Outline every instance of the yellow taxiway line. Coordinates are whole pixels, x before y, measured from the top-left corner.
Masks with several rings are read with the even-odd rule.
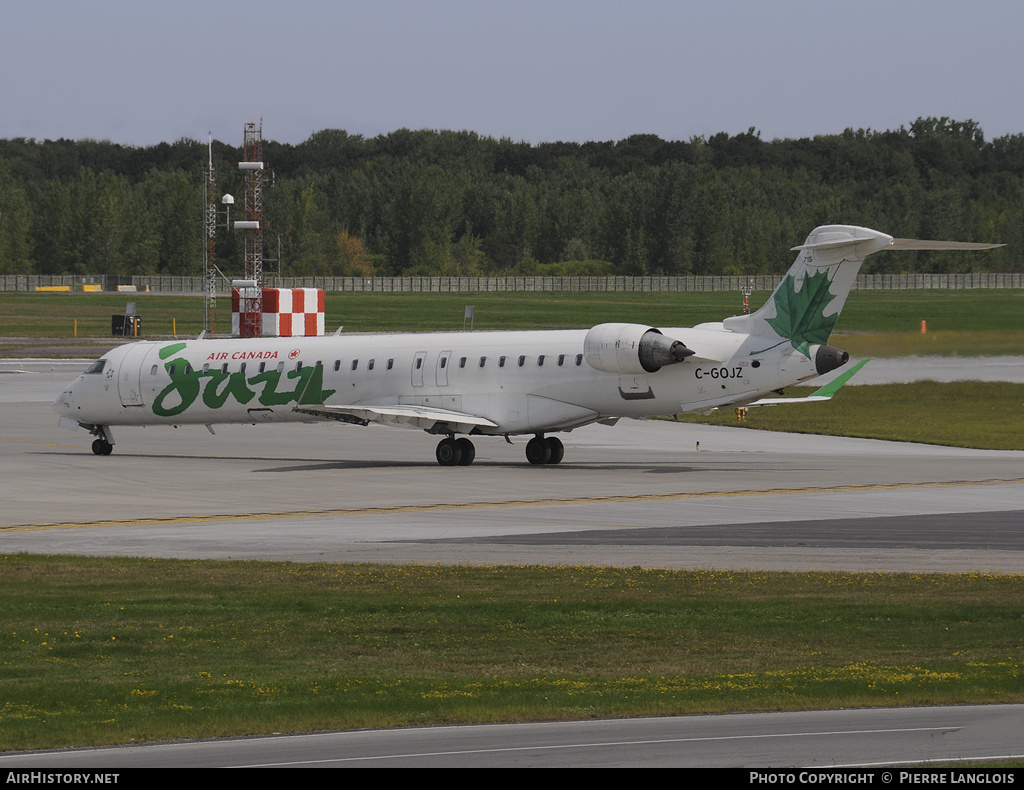
[[[288,511],[190,515],[6,525],[0,525],[0,532],[27,531],[49,529],[69,529],[158,525],[249,520],[311,518],[329,516],[350,516],[433,511],[453,511],[486,508],[583,505],[625,502],[645,502],[743,496],[800,495],[843,492],[861,492],[912,489],[1021,484],[1024,478],[997,478],[993,479],[932,482],[917,482],[805,487],[641,494],[453,503],[422,503],[401,505],[371,506]]]

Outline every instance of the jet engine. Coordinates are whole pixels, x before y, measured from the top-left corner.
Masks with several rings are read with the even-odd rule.
[[[590,366],[606,372],[625,374],[656,373],[661,367],[681,362],[695,353],[680,341],[667,338],[657,329],[642,325],[622,323],[606,323],[594,327],[587,333],[584,343],[585,358]]]
[[[815,369],[818,374],[822,375],[846,364],[849,360],[849,353],[843,350],[829,345],[819,345],[812,348],[815,365]]]

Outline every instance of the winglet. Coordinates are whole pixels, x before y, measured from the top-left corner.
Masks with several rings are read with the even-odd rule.
[[[827,401],[861,369],[870,360],[866,359],[858,363],[849,370],[843,373],[835,379],[808,396],[799,398],[766,398],[747,404],[747,407],[764,406],[783,404]]]
[[[849,370],[836,377],[834,380],[815,391],[810,397],[815,397],[830,398],[871,360],[865,359],[858,363]]]

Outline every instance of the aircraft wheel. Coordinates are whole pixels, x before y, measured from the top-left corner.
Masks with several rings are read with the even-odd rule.
[[[99,456],[106,456],[111,454],[113,446],[104,439],[98,437],[92,444],[92,449],[93,453]]]
[[[452,466],[459,465],[462,459],[463,450],[459,443],[453,438],[448,437],[439,442],[436,449],[436,457],[439,464],[443,466]]]
[[[458,465],[469,466],[475,459],[475,445],[467,438],[463,437],[456,440],[456,442],[461,449],[461,458]]]
[[[547,463],[552,465],[560,463],[564,455],[564,444],[557,438],[551,437],[546,439],[546,441],[550,448],[551,452],[549,459]]]
[[[526,456],[529,463],[536,465],[540,465],[549,463],[552,453],[551,445],[542,436],[536,436],[529,441],[526,447]]]

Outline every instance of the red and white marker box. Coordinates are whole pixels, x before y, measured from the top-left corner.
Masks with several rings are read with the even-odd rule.
[[[310,288],[278,289],[264,288],[262,292],[263,309],[262,328],[262,336],[296,337],[301,336],[324,336],[325,324],[324,291],[320,289]],[[240,301],[239,291],[244,289],[232,289],[232,333],[236,335],[240,334]]]

